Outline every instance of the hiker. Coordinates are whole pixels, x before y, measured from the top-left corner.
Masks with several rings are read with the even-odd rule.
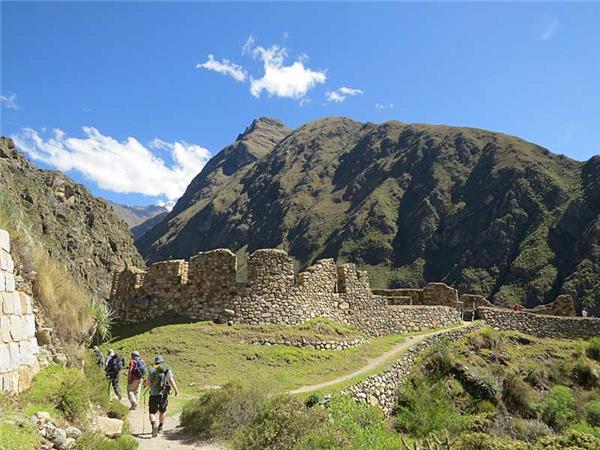
[[[96,359],[97,364],[100,368],[104,367],[104,358],[102,353],[98,346],[94,346],[93,348],[93,352]]]
[[[114,350],[110,349],[107,354],[106,358],[104,362],[105,366],[107,365],[109,361],[112,357],[114,354]]]
[[[173,388],[176,396],[179,394],[178,388],[174,378],[172,369],[166,363],[165,359],[159,354],[155,359],[153,368],[150,368],[148,378],[145,385],[150,386],[149,407],[149,417],[152,427],[152,437],[156,437],[163,430],[163,426],[166,418],[166,412],[168,404],[168,396],[171,388]],[[160,411],[159,419],[159,423],[156,422],[156,413]]]
[[[144,376],[146,372],[146,365],[144,361],[140,356],[139,351],[132,351],[131,358],[128,368],[128,382],[127,386],[128,398],[131,405],[129,410],[135,410],[139,403],[139,399]]]
[[[119,384],[119,375],[124,366],[124,359],[117,353],[112,350],[108,353],[112,355],[109,360],[107,356],[106,369],[105,367],[106,376],[109,381],[109,386],[112,385],[113,389],[119,400],[123,399],[121,391]]]

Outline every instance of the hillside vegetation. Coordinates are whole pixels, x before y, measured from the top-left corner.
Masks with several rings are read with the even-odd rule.
[[[129,265],[143,264],[125,224],[118,218],[107,203],[92,196],[86,188],[73,182],[61,173],[38,169],[15,149],[11,139],[0,138],[0,227],[9,230],[18,288],[33,295],[36,307],[45,318],[37,317],[38,322],[52,327],[54,334],[65,347],[69,356],[73,356],[81,345],[88,343],[95,329],[107,336],[109,318],[104,300],[108,296],[114,271]]]
[[[418,287],[429,281],[445,281],[462,291],[483,294],[498,304],[510,304],[519,301],[531,307],[554,299],[558,293],[572,293],[579,306],[600,314],[600,155],[581,163],[515,137],[478,129],[391,122],[381,124],[361,123],[345,118],[328,118],[309,123],[291,132],[276,119],[257,119],[235,142],[216,155],[193,181],[167,217],[136,242],[146,261],[188,257],[199,252],[224,246],[242,255],[267,246],[287,249],[303,267],[325,256],[356,263],[369,271],[373,286]]]
[[[597,450],[600,446],[600,339],[587,342],[535,338],[514,332],[497,332],[485,327],[455,342],[440,341],[421,356],[408,381],[400,390],[393,416],[386,421],[379,409],[336,395],[327,401],[316,395],[303,399],[287,395],[274,396],[259,384],[230,383],[220,390],[206,391],[184,406],[181,421],[185,430],[205,438],[216,438],[229,442],[233,449],[357,450],[565,450]]]

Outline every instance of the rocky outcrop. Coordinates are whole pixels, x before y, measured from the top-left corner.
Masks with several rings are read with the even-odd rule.
[[[136,248],[126,225],[116,214],[113,209],[106,201],[96,198],[83,186],[75,183],[60,172],[39,169],[14,147],[12,140],[1,137],[0,142],[0,186],[3,209],[2,213],[37,244],[42,244],[53,260],[60,261],[74,278],[97,298],[108,298],[113,274],[127,266],[143,266],[143,262]],[[27,272],[26,261],[17,261],[19,272]]]
[[[36,330],[31,298],[26,294],[16,290],[13,270],[14,266],[10,251],[10,235],[4,230],[0,229],[0,391],[18,393],[28,388],[35,373],[39,370],[38,353],[38,344],[35,334]]]

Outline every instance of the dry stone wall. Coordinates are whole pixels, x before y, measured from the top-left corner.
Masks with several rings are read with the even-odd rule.
[[[430,335],[404,352],[398,360],[385,370],[345,389],[342,393],[351,395],[356,400],[360,402],[365,402],[382,409],[385,415],[390,415],[395,405],[399,387],[406,382],[415,363],[419,355],[434,342],[442,340],[453,341],[484,326],[482,323],[475,323],[472,325],[438,332]]]
[[[16,290],[13,270],[14,266],[10,251],[10,237],[7,231],[0,229],[0,391],[5,391],[17,393],[28,388],[34,375],[39,369],[39,364],[36,356],[38,352],[38,345],[35,335],[35,318],[33,312],[31,298],[24,293]]]
[[[542,315],[524,311],[516,312],[510,310],[498,308],[486,308],[477,309],[477,317],[485,321],[490,326],[503,330],[513,330],[540,337],[547,337],[571,339],[583,338],[586,339],[600,336],[600,318],[590,317],[560,317],[549,315]]]
[[[433,297],[438,294],[445,296],[442,301],[449,306],[420,305],[416,306],[401,306],[389,305],[387,299],[371,292],[367,273],[359,270],[352,264],[336,265],[333,259],[321,259],[301,273],[294,274],[294,261],[285,251],[269,249],[255,251],[248,259],[248,280],[244,283],[236,283],[237,256],[225,248],[197,254],[188,261],[180,260],[159,262],[150,266],[146,273],[135,268],[126,269],[115,277],[111,293],[111,302],[122,321],[139,322],[172,313],[202,320],[231,321],[237,323],[256,324],[275,323],[292,325],[317,317],[324,317],[355,326],[369,335],[386,335],[460,323],[461,317],[455,303],[446,299],[456,297],[456,291],[440,282],[426,289],[428,297],[433,304]]]

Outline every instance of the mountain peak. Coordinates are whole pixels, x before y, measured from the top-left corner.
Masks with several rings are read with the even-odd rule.
[[[254,119],[251,123],[242,133],[237,136],[237,141],[245,140],[256,133],[274,133],[279,135],[283,131],[286,135],[291,131],[283,122],[276,118],[265,116]]]

